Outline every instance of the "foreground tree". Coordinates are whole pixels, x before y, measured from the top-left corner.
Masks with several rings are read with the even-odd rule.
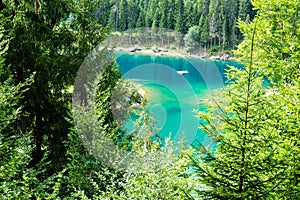
[[[21,133],[32,132],[33,139],[32,144],[33,146],[32,159],[28,167],[33,167],[37,165],[44,156],[46,148],[47,152],[48,161],[51,161],[50,174],[62,167],[62,163],[65,162],[65,148],[63,144],[67,137],[71,123],[67,120],[71,98],[68,88],[73,84],[76,73],[85,56],[93,46],[103,40],[107,32],[107,28],[103,27],[103,16],[98,17],[97,12],[97,2],[92,2],[88,3],[84,1],[69,2],[61,1],[42,2],[35,0],[30,1],[15,1],[14,5],[6,1],[1,4],[1,12],[3,16],[10,18],[3,23],[4,28],[8,31],[10,38],[10,44],[5,57],[5,62],[6,66],[5,71],[7,75],[13,75],[12,79],[15,85],[23,82],[34,74],[34,80],[32,84],[28,86],[23,98],[21,99],[22,111],[18,117],[16,131]]]
[[[122,190],[114,189],[107,192],[102,198],[123,199],[172,199],[176,198],[181,199],[192,199],[192,195],[194,198],[196,182],[195,178],[189,174],[188,161],[188,151],[183,149],[179,144],[174,144],[168,137],[166,140],[162,141],[158,135],[158,129],[153,118],[147,109],[144,100],[139,108],[133,111],[138,117],[135,123],[135,129],[130,134],[132,137],[130,154],[134,155],[134,159],[130,160],[129,167],[123,176],[124,180],[119,182],[119,186],[122,186]],[[160,145],[163,142],[164,146]]]
[[[204,184],[199,193],[203,198],[224,199],[263,199],[267,198],[276,199],[282,199],[289,198],[297,200],[300,188],[299,181],[299,135],[299,121],[295,120],[299,117],[299,96],[296,91],[299,91],[299,32],[299,22],[298,11],[300,7],[299,1],[281,1],[273,0],[268,2],[257,0],[252,3],[258,11],[258,15],[253,23],[247,24],[239,23],[246,39],[240,46],[236,54],[239,55],[239,60],[245,67],[241,69],[231,68],[227,73],[229,84],[221,93],[221,97],[209,103],[207,112],[198,113],[203,122],[201,128],[213,138],[217,146],[216,151],[210,151],[205,147],[199,151],[199,158],[192,160],[199,174],[200,183]]]
[[[27,167],[30,162],[32,149],[30,145],[32,136],[28,133],[19,131],[18,126],[23,125],[18,122],[18,117],[22,112],[22,106],[20,103],[26,90],[33,82],[33,75],[27,79],[23,83],[15,84],[11,75],[7,75],[7,69],[5,65],[5,54],[9,47],[10,38],[4,37],[8,32],[4,30],[2,25],[7,18],[1,18],[0,35],[0,91],[0,154],[1,158],[0,165],[0,199],[17,199],[21,198],[28,199],[36,197],[47,198],[55,197],[55,191],[57,176],[53,176],[47,180],[39,182],[38,178],[43,172],[42,166],[38,166],[39,170],[32,170]]]
[[[79,137],[72,128],[74,122],[70,118],[72,97],[71,92],[78,69],[89,52],[105,38],[108,32],[108,28],[105,24],[105,7],[98,1],[79,1],[73,2],[49,1],[14,1],[14,5],[6,1],[0,2],[1,10],[1,52],[5,50],[5,54],[0,53],[0,77],[1,87],[0,154],[6,158],[1,160],[0,191],[0,199],[48,199],[71,198],[92,198],[107,190],[111,183],[119,180],[118,174],[102,165],[102,161],[96,160],[83,146]],[[113,61],[106,69],[99,81],[98,92],[100,96],[99,110],[104,112],[98,120],[105,119],[104,124],[111,124],[113,119],[111,111],[109,107],[111,91],[120,75],[116,65]],[[115,126],[107,126],[107,132],[109,132]],[[88,93],[82,92],[82,99],[87,99],[84,95]]]

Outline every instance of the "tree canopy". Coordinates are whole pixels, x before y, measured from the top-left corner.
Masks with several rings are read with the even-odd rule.
[[[198,159],[192,159],[197,169],[200,181],[204,184],[204,189],[198,193],[204,198],[221,199],[284,199],[288,198],[297,199],[299,192],[299,139],[298,135],[299,129],[299,94],[299,41],[299,13],[300,5],[298,1],[281,1],[275,0],[269,1],[253,0],[254,9],[258,10],[257,15],[252,23],[247,23],[240,21],[239,25],[245,37],[244,41],[240,44],[236,53],[239,57],[239,62],[243,64],[245,68],[239,69],[232,67],[227,72],[229,83],[221,93],[209,103],[207,112],[199,112],[199,117],[204,120],[201,127],[218,145],[216,151],[210,151],[204,147],[207,151],[200,150]]]
[[[110,15],[110,21],[113,26],[115,31],[123,31],[130,29],[148,27],[152,27],[164,29],[171,29],[184,34],[188,33],[189,29],[198,25],[202,47],[221,46],[222,43],[224,47],[234,48],[238,43],[242,41],[243,36],[236,26],[237,20],[248,21],[255,16],[255,12],[252,7],[250,0],[172,0],[160,0],[162,1],[152,0],[146,1],[142,3],[138,0],[123,0],[118,2],[114,5],[116,9],[112,9],[113,14]]]

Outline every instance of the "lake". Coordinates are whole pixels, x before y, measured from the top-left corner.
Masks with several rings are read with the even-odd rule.
[[[160,128],[159,134],[163,139],[171,134],[172,140],[177,141],[185,139],[186,144],[196,144],[198,141],[205,144],[211,141],[199,130],[199,119],[196,117],[195,110],[202,110],[206,108],[202,103],[202,99],[207,99],[213,90],[223,87],[226,81],[225,72],[227,65],[235,65],[235,62],[227,62],[206,60],[191,58],[183,58],[159,56],[137,54],[125,53],[116,53],[117,62],[124,78],[129,79],[140,85],[146,93],[147,103],[147,108],[152,114],[157,123],[156,126]],[[134,116],[127,122],[126,128],[130,131],[133,127]]]

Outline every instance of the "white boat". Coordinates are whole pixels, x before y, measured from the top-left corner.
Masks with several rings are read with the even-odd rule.
[[[181,74],[180,75],[184,74],[188,74],[189,72],[186,70],[182,71],[177,71],[177,74]]]

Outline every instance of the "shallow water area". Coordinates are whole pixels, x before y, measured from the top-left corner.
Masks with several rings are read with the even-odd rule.
[[[223,87],[225,83],[225,77],[224,75],[227,64],[231,65],[232,63],[217,61],[196,59],[192,59],[160,56],[146,55],[126,53],[116,53],[117,62],[124,78],[131,80],[143,88],[147,101],[147,109],[149,109],[157,123],[156,126],[160,128],[159,135],[163,138],[171,135],[172,140],[178,141],[184,139],[186,144],[196,144],[197,142],[206,143],[211,142],[199,128],[199,120],[196,116],[195,110],[202,110],[206,108],[203,104],[203,99],[207,99],[213,90]],[[133,129],[133,123],[136,117],[131,115],[131,120],[128,121],[126,127],[129,131]],[[181,74],[182,71],[186,72]]]

